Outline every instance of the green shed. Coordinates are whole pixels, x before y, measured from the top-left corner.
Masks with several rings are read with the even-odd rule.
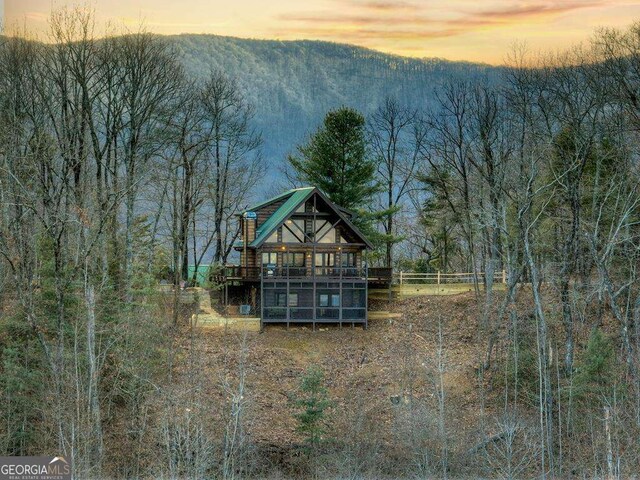
[[[197,269],[196,278],[196,286],[201,287],[205,287],[209,280],[209,274],[211,265],[207,264],[200,264]],[[189,282],[193,277],[195,271],[196,273],[196,265],[188,265],[188,276]]]

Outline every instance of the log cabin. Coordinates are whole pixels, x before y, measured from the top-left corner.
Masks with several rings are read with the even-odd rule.
[[[241,313],[253,313],[260,316],[262,325],[273,323],[311,323],[314,327],[318,323],[357,324],[367,328],[368,287],[370,283],[388,284],[392,278],[390,269],[371,269],[367,267],[365,251],[372,249],[372,244],[352,222],[352,213],[333,203],[316,187],[307,187],[290,190],[250,208],[239,214],[241,237],[234,247],[240,254],[240,265],[229,265],[224,268],[224,300],[227,305],[242,305]]]

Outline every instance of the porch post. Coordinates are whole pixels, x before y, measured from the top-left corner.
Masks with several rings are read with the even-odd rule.
[[[313,198],[313,228],[312,226],[313,233],[312,237],[313,241],[312,258],[312,286],[313,304],[312,320],[315,327],[316,315],[316,298],[317,294],[316,271],[316,267],[315,260],[316,256],[316,252],[317,214],[316,216],[317,210],[316,206],[317,204],[317,197],[314,193]]]
[[[342,257],[342,253],[340,253],[340,267],[339,265],[340,270],[339,293],[339,319],[340,325],[341,327],[343,316],[343,310],[342,312],[343,304],[343,270]]]
[[[367,329],[368,327],[368,261],[365,261],[365,314],[365,323],[364,328]]]
[[[285,250],[283,254],[283,260],[286,260],[287,264],[286,265],[286,286],[287,284],[286,291],[286,320],[288,326],[290,319],[290,307],[289,300],[290,290],[289,267],[289,260],[287,251]]]
[[[261,331],[264,327],[264,288],[263,265],[262,259],[260,257],[260,321]]]

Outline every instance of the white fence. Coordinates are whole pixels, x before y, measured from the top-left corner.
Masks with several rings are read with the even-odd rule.
[[[477,282],[481,284],[485,283],[485,272],[451,273],[443,273],[439,271],[434,273],[404,272],[401,271],[394,274],[394,281],[401,285],[406,284],[436,284],[473,283]],[[493,283],[507,283],[506,271],[502,270],[494,273],[493,278]]]

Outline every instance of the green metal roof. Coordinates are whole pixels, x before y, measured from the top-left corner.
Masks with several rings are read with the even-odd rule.
[[[292,189],[284,192],[278,195],[260,203],[247,208],[242,213],[250,212],[251,211],[258,210],[263,207],[277,201],[285,198],[289,196],[299,190],[313,189],[313,187],[302,187],[304,188]]]
[[[197,286],[204,286],[208,281],[210,265],[206,264],[201,264],[198,266],[197,273],[195,265],[188,265],[188,276],[189,282],[193,277],[194,273],[196,273],[196,282]]]
[[[261,246],[268,238],[296,209],[299,205],[303,202],[315,191],[337,214],[370,249],[374,248],[371,243],[350,220],[343,209],[332,204],[326,196],[319,190],[314,187],[304,187],[290,190],[259,204],[253,206],[244,211],[244,213],[262,208],[272,203],[286,198],[286,201],[256,230],[256,237],[248,246],[254,248]],[[242,241],[233,244],[237,246],[242,246]]]
[[[250,244],[251,247],[257,247],[272,234],[275,229],[305,200],[315,188],[313,187],[306,187],[291,190],[249,209],[249,211],[260,207],[289,196],[289,198],[256,230],[256,238]]]

